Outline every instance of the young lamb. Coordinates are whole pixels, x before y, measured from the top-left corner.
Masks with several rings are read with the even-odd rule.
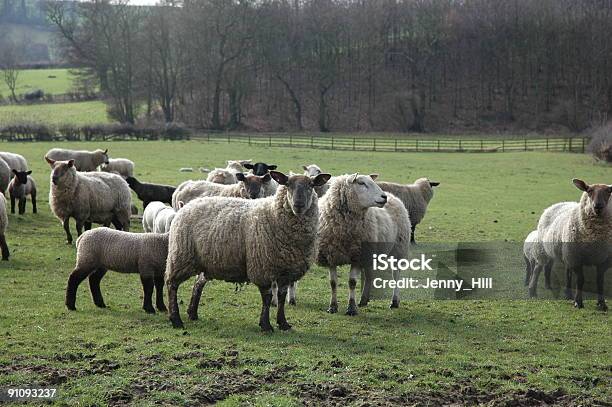
[[[143,201],[143,208],[146,208],[149,203],[154,201],[158,201],[169,204],[172,204],[172,196],[176,189],[175,187],[168,185],[146,183],[142,183],[133,177],[127,177],[126,181],[131,189],[136,193],[139,199]]]
[[[89,283],[93,301],[97,307],[106,308],[100,288],[100,282],[107,270],[111,270],[123,273],[139,273],[143,287],[144,294],[143,309],[148,313],[155,313],[152,303],[152,295],[154,286],[156,291],[156,306],[159,311],[167,311],[163,299],[164,274],[168,249],[168,234],[134,233],[119,231],[104,227],[100,227],[86,232],[77,239],[77,255],[75,267],[68,280],[65,303],[69,310],[75,310],[76,294],[78,286],[85,278],[89,277]]]
[[[604,293],[604,275],[612,262],[612,206],[610,198],[612,191],[612,185],[600,184],[588,184],[584,181],[579,179],[573,179],[574,185],[583,192],[582,196],[578,205],[560,214],[558,219],[562,232],[562,243],[561,258],[565,266],[571,270],[576,276],[576,291],[573,304],[578,308],[583,308],[583,291],[584,279],[583,266],[595,266],[597,273],[596,283],[598,296],[597,307],[603,311],[607,310]]]
[[[328,181],[330,174],[321,174],[313,179],[302,175],[288,176],[274,171],[270,174],[281,186],[275,196],[257,200],[216,197],[212,198],[201,198],[193,201],[178,212],[171,227],[168,257],[165,279],[168,290],[170,320],[175,328],[184,326],[179,314],[177,298],[177,287],[189,277],[201,273],[194,286],[188,314],[191,320],[197,319],[197,309],[202,289],[208,280],[218,279],[235,283],[251,282],[259,288],[262,300],[262,308],[259,325],[263,331],[273,331],[269,318],[269,311],[271,300],[271,285],[275,280],[279,286],[279,304],[277,312],[277,322],[281,330],[287,330],[291,328],[285,317],[284,308],[287,286],[303,277],[314,259],[316,246],[318,219],[317,197],[313,188]]]
[[[304,173],[304,175],[307,175],[312,177],[317,175],[321,173],[322,172],[319,166],[315,164],[311,164],[309,165],[303,165]],[[329,188],[330,183],[328,182],[322,186],[315,189],[319,197],[321,197],[326,193]]]
[[[349,303],[346,315],[357,315],[355,296],[356,282],[362,268],[362,260],[372,256],[364,256],[363,250],[370,244],[376,244],[376,249],[398,258],[405,258],[409,252],[411,228],[408,212],[400,200],[393,195],[385,193],[375,182],[376,174],[369,176],[354,174],[334,177],[328,191],[319,202],[320,216],[317,264],[329,268],[329,275],[331,290],[331,299],[328,312],[336,313],[338,308],[336,292],[337,282],[337,267],[346,264],[351,264],[349,283]],[[367,266],[363,269],[365,278],[360,306],[366,306],[369,300],[369,293],[372,283],[371,269]],[[390,308],[399,307],[399,288],[395,288]],[[393,279],[399,278],[398,272],[394,272]]]
[[[130,160],[123,158],[112,158],[114,159],[109,159],[107,164],[102,164],[100,168],[102,171],[107,172],[116,173],[120,175],[125,178],[133,176],[135,163]]]
[[[21,155],[13,153],[7,152],[0,152],[0,158],[9,166],[10,170],[24,171],[28,171],[28,165],[26,159]],[[13,174],[11,172],[10,177],[12,178]]]
[[[408,211],[412,227],[411,234],[411,242],[415,244],[415,230],[417,225],[421,222],[425,215],[429,203],[434,195],[433,187],[439,186],[440,182],[433,182],[426,178],[420,178],[412,184],[400,184],[388,182],[377,182],[383,191],[391,193],[400,199]]]
[[[176,211],[171,207],[163,207],[165,208],[158,212],[155,218],[153,229],[153,233],[169,233],[171,225],[176,214]],[[182,202],[179,202],[179,206],[182,207]]]
[[[237,173],[236,176],[240,182],[238,184],[226,185],[213,183],[206,181],[186,181],[178,186],[172,198],[172,206],[175,210],[179,210],[178,203],[180,200],[185,204],[197,198],[217,196],[255,199],[273,195],[264,186],[272,182],[270,174],[259,176],[248,174]]]
[[[8,261],[10,254],[9,248],[6,241],[6,230],[8,226],[8,216],[6,210],[6,201],[4,195],[0,193],[0,251],[2,256],[2,260]]]
[[[26,201],[26,197],[30,195],[32,202],[32,207],[33,213],[37,213],[36,196],[37,194],[36,185],[33,179],[30,175],[33,171],[20,171],[12,170],[14,176],[9,185],[8,189],[11,202],[11,213],[15,214],[15,202],[18,201],[19,209],[19,214],[22,215],[25,213]]]
[[[533,230],[527,237],[524,242],[523,249],[523,255],[525,263],[525,267],[526,273],[524,281],[525,286],[529,285],[535,269],[539,264],[544,264],[541,259],[547,259],[543,244],[543,243],[539,237],[538,230]],[[553,263],[546,260],[544,266],[546,281],[546,288],[550,288],[550,275]]]
[[[69,221],[71,217],[75,218],[77,231],[80,237],[84,225],[86,230],[90,229],[92,223],[98,223],[108,227],[111,223],[118,229],[129,230],[130,220],[131,194],[127,184],[120,176],[111,173],[95,172],[77,172],[73,160],[65,161],[58,161],[45,157],[52,169],[49,202],[52,212],[62,223],[67,236],[67,243],[72,244],[72,236],[70,232]]]
[[[153,233],[154,229],[155,221],[158,214],[160,212],[166,208],[166,206],[163,202],[155,201],[147,205],[143,212],[142,221],[143,229],[145,233]]]
[[[206,181],[214,183],[228,185],[235,184],[238,182],[236,176],[236,172],[231,171],[227,169],[215,168],[214,170],[210,171],[207,177]]]
[[[45,157],[57,161],[63,161],[74,160],[77,171],[89,172],[98,170],[97,169],[101,164],[109,164],[108,149],[104,150],[98,149],[93,151],[79,150],[73,150],[57,148],[53,148],[46,153]]]
[[[9,166],[4,160],[0,158],[0,194],[4,194],[6,192],[12,176],[12,172]]]

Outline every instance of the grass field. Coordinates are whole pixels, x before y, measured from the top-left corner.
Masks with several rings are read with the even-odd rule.
[[[86,101],[88,102],[66,103],[61,103],[26,105],[10,105],[0,106],[0,124],[25,123],[40,123],[53,126],[57,126],[65,124],[69,124],[77,126],[90,124],[109,123],[106,113],[106,108],[103,102],[99,101]]]
[[[594,301],[587,301],[584,310],[574,310],[567,301],[541,300],[453,301],[413,300],[405,290],[399,310],[388,310],[388,299],[375,301],[355,317],[326,313],[329,296],[326,270],[315,266],[299,284],[298,305],[287,310],[293,331],[262,334],[257,324],[260,307],[259,293],[252,285],[236,292],[233,285],[216,281],[205,288],[198,322],[186,322],[186,330],[173,330],[165,315],[146,315],[141,309],[141,285],[137,276],[108,273],[101,284],[109,309],[97,309],[90,300],[87,284],[80,285],[76,312],[68,312],[63,305],[65,284],[75,261],[74,247],[67,246],[61,224],[51,216],[47,203],[49,169],[42,158],[52,144],[3,144],[0,148],[26,155],[39,186],[39,214],[22,216],[10,215],[8,237],[12,258],[0,267],[0,386],[36,384],[59,387],[59,405],[176,405],[221,402],[225,405],[440,405],[444,404],[531,405],[604,405],[612,399],[612,331],[609,316],[595,310]],[[299,171],[301,165],[314,162],[332,173],[354,172],[379,173],[384,180],[408,181],[424,175],[441,182],[426,218],[416,231],[420,242],[449,242],[520,241],[534,228],[542,209],[554,202],[578,199],[579,194],[569,181],[576,175],[592,182],[609,182],[610,167],[596,166],[587,155],[542,153],[456,154],[361,153],[253,147],[192,141],[168,142],[63,143],[63,148],[108,148],[111,156],[134,159],[137,176],[145,181],[175,184],[202,174],[178,173],[179,167],[222,166],[226,159],[253,159],[276,163],[282,171]],[[191,280],[179,289],[183,317],[189,300]],[[347,290],[347,271],[341,270],[339,293],[343,308]],[[524,270],[516,268],[516,281],[520,282]]]
[[[27,70],[20,70],[17,83],[16,93],[19,95],[35,89],[42,89],[47,94],[55,95],[68,93],[72,87],[72,76],[69,69],[29,69]],[[10,91],[3,80],[0,84],[0,94],[4,97],[10,96]]]

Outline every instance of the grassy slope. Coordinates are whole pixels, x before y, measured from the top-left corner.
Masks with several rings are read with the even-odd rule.
[[[16,92],[18,94],[23,94],[31,90],[38,89],[42,89],[47,94],[63,94],[69,92],[72,87],[72,76],[68,69],[31,69],[29,70],[21,70],[18,77]],[[10,92],[4,81],[0,81],[0,96],[8,97]],[[55,78],[50,77],[55,75]]]
[[[30,122],[43,123],[49,125],[60,125],[68,123],[74,125],[81,125],[102,123],[106,123],[109,121],[106,115],[106,109],[104,103],[100,101],[87,101],[89,102],[25,105],[10,105],[0,106],[0,125],[12,123]]]
[[[293,332],[262,335],[257,327],[260,298],[254,286],[235,293],[233,285],[215,281],[205,288],[199,322],[187,322],[186,331],[171,329],[165,315],[148,316],[140,309],[141,289],[137,276],[108,273],[102,284],[109,309],[97,310],[90,300],[86,283],[80,287],[76,312],[67,312],[63,305],[65,283],[74,261],[74,248],[65,245],[62,228],[51,215],[45,201],[41,203],[39,215],[11,216],[8,238],[14,258],[0,266],[0,385],[38,383],[59,385],[62,403],[76,405],[110,404],[130,400],[138,405],[224,399],[225,404],[296,405],[303,402],[315,405],[326,402],[357,403],[362,400],[404,404],[409,402],[435,405],[456,400],[479,402],[553,398],[555,404],[579,398],[589,402],[611,398],[610,317],[595,311],[593,300],[578,312],[564,301],[411,301],[405,298],[399,310],[387,310],[387,301],[375,301],[356,318],[325,314],[329,293],[325,269],[314,268],[300,284],[298,307],[288,309],[288,319],[294,326]],[[195,142],[108,143],[107,145],[74,143],[73,148],[109,147],[110,155],[134,159],[137,173],[143,180],[175,184],[200,174],[178,173],[178,167],[221,166],[226,158],[251,158],[276,162],[281,169],[298,171],[301,164],[316,162],[334,174],[347,171],[378,172],[386,179],[404,181],[425,175],[443,182],[418,233],[420,241],[520,241],[535,225],[539,212],[550,203],[579,197],[569,180],[574,176],[605,181],[610,169],[593,165],[589,157],[578,155],[529,153],[505,154],[421,154],[365,153],[252,148],[246,146]],[[50,144],[6,144],[0,147],[26,155],[39,185],[41,202],[46,200],[49,170],[41,159]],[[180,289],[183,316],[189,298],[191,281]],[[340,298],[346,298],[346,270],[340,277]]]

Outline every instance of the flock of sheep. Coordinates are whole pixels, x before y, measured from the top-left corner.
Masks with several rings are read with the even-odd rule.
[[[178,307],[177,291],[181,283],[197,275],[187,313],[191,320],[196,320],[202,291],[207,282],[214,279],[240,284],[249,282],[258,287],[263,302],[259,325],[265,332],[273,329],[269,319],[270,306],[277,306],[277,324],[281,330],[291,329],[285,315],[285,301],[295,305],[297,283],[313,264],[328,268],[331,296],[328,312],[337,313],[337,266],[350,265],[348,315],[356,315],[359,307],[369,304],[372,274],[361,266],[365,243],[380,243],[385,253],[400,258],[408,255],[417,225],[421,222],[438,183],[422,178],[409,185],[377,181],[377,175],[348,174],[335,176],[324,172],[315,164],[303,166],[303,174],[279,172],[276,165],[248,160],[226,162],[227,166],[209,172],[207,180],[190,180],[174,186],[140,182],[134,176],[134,163],[126,159],[110,159],[106,150],[78,151],[54,148],[44,156],[51,169],[49,202],[52,212],[62,223],[68,243],[72,243],[69,220],[75,218],[78,237],[76,265],[68,280],[65,302],[68,309],[75,310],[77,286],[87,277],[95,306],[105,307],[99,284],[107,270],[140,274],[144,295],[143,308],[146,312],[167,311],[162,290],[167,287],[170,319],[174,327],[183,327]],[[575,179],[574,184],[584,192],[581,201],[556,204],[545,211],[536,230],[529,235],[524,244],[527,273],[525,281],[532,296],[536,293],[538,276],[544,269],[548,286],[552,262],[562,262],[567,270],[567,287],[569,296],[572,272],[577,275],[576,306],[582,307],[583,265],[596,265],[598,273],[598,307],[606,309],[603,293],[603,275],[612,259],[609,248],[566,244],[561,242],[612,242],[611,212],[608,204],[612,187],[601,184],[590,185]],[[10,193],[12,213],[17,199],[20,214],[24,214],[26,197],[31,196],[33,209],[36,213],[36,187],[24,158],[16,154],[0,153],[0,188]],[[144,233],[129,233],[132,210],[131,188],[144,205],[142,220]],[[0,199],[0,244],[4,261],[10,257],[5,235],[7,219],[5,199]],[[399,307],[399,287],[393,290],[390,308]],[[364,278],[359,304],[356,297],[357,279]],[[90,230],[93,223],[105,226]],[[154,288],[156,293],[155,309],[152,300]]]

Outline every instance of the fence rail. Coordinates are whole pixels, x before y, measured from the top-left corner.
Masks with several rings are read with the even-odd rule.
[[[192,138],[204,140],[209,142],[240,143],[256,146],[304,148],[349,151],[404,152],[489,152],[543,151],[584,153],[588,142],[588,137],[546,138],[500,139],[407,139],[397,138],[333,137],[313,135],[232,134],[206,133],[193,135]]]

